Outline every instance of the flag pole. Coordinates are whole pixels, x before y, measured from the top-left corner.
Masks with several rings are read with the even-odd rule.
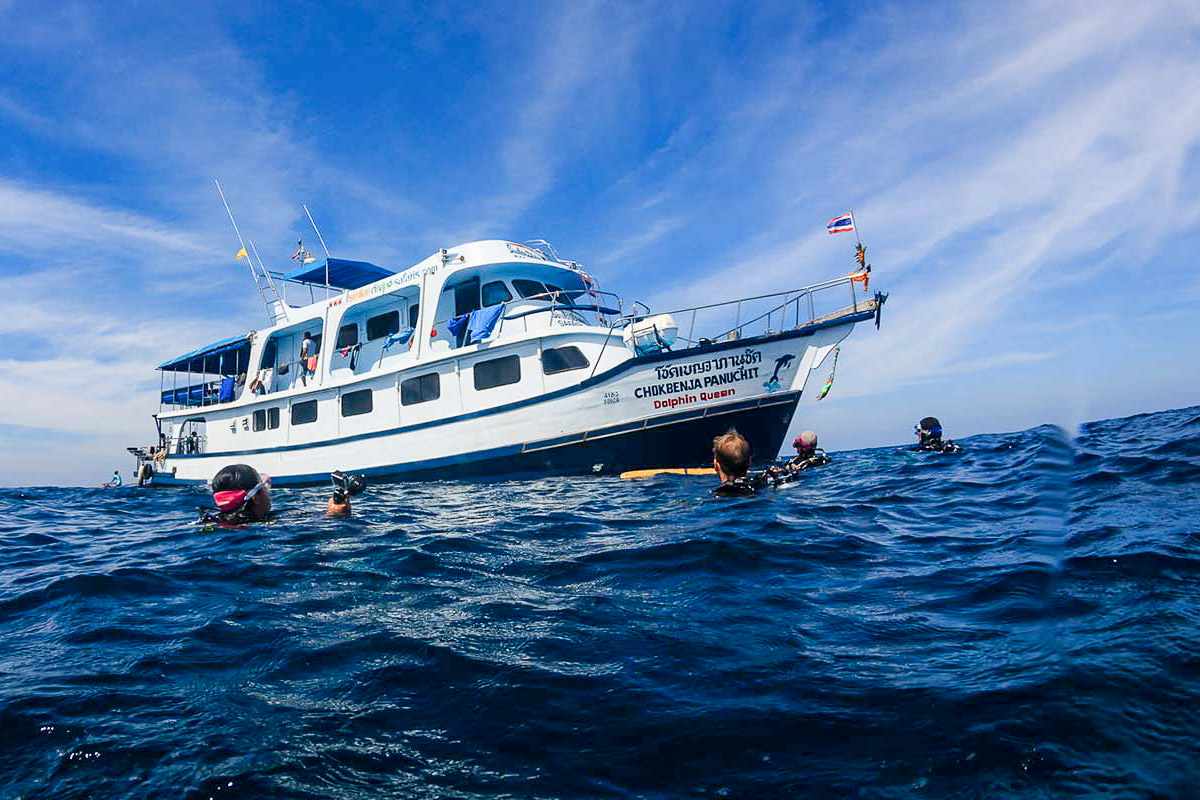
[[[214,182],[243,251],[245,251],[246,245],[232,213],[229,205],[218,180],[214,177]],[[274,324],[274,317],[269,303],[266,298],[264,290],[257,274],[254,269],[253,263],[247,255],[248,268],[250,268],[251,274],[263,302],[271,324]]]
[[[855,233],[856,237],[856,243],[861,246],[861,240],[859,236],[858,226],[854,214],[852,207],[849,212],[851,219],[852,227]]]

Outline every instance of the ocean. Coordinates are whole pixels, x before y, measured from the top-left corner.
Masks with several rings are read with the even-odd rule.
[[[0,798],[639,798],[1200,796],[1200,407],[1086,424],[1076,435],[1051,427],[967,438],[961,455],[920,454],[893,448],[831,453],[834,460],[785,489],[742,499],[711,498],[713,479],[677,476],[628,481],[608,477],[371,486],[345,521],[322,518],[325,489],[276,490],[277,521],[240,530],[197,527],[201,490],[119,491],[41,488],[0,490]]]

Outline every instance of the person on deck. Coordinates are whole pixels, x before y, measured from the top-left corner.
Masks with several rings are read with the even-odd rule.
[[[310,360],[315,354],[315,344],[309,331],[304,331],[302,341],[300,355],[300,373],[302,384],[307,386],[307,377],[315,373],[315,367],[310,369]]]
[[[751,458],[751,448],[747,440],[733,428],[725,433],[713,439],[713,466],[722,483],[714,491],[715,496],[753,496],[765,481],[764,473],[754,476],[748,475]]]

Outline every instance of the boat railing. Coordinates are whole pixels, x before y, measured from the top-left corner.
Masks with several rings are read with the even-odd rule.
[[[873,308],[866,290],[867,278],[865,273],[857,273],[803,287],[710,304],[675,309],[663,312],[630,314],[617,321],[616,326],[621,327],[661,314],[671,315],[678,327],[677,340],[691,346],[708,342],[741,339],[749,336],[766,335],[799,328],[814,323],[831,314],[846,311],[856,312]]]
[[[690,346],[706,342],[737,339],[789,330],[813,323],[834,312],[867,310],[871,307],[866,273],[856,273],[800,288],[709,304],[681,308],[663,312],[653,312],[641,302],[634,302],[632,311],[624,313],[625,302],[617,295],[609,292],[590,293],[591,302],[581,302],[577,299],[564,303],[552,292],[506,303],[500,325],[527,320],[534,315],[549,314],[554,325],[554,311],[595,312],[601,324],[613,331],[657,315],[666,314],[674,318],[678,329],[678,340]],[[550,305],[508,313],[507,306],[529,301],[550,299]]]

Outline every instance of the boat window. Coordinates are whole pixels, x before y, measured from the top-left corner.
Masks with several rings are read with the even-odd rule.
[[[280,410],[277,406],[267,409],[267,425],[268,429],[278,429],[280,426]]]
[[[476,363],[473,369],[474,381],[475,390],[483,390],[516,383],[520,381],[520,362],[517,354]]]
[[[312,336],[313,348],[311,355],[316,355],[321,352],[322,334],[319,333]]]
[[[542,354],[542,364],[544,374],[549,375],[572,370],[583,369],[591,365],[588,360],[576,346],[565,346],[565,347],[545,349]]]
[[[512,279],[513,286],[523,299],[546,293],[546,289],[540,282],[527,279]]]
[[[415,329],[419,318],[419,303],[415,303],[409,306],[409,327]]]
[[[369,318],[367,322],[367,340],[372,341],[399,332],[399,310],[393,310],[384,314]]]
[[[449,288],[454,292],[455,316],[467,314],[480,308],[479,279],[474,279]]]
[[[274,338],[270,338],[265,344],[260,365],[260,369],[273,368],[276,366],[277,354],[277,348],[278,340]]]
[[[436,400],[440,397],[440,377],[438,373],[430,373],[405,380],[401,384],[401,403],[405,406]]]
[[[293,403],[291,407],[291,425],[297,425],[311,423],[317,420],[317,400],[310,400],[301,402]]]
[[[341,412],[343,417],[355,416],[370,413],[373,409],[372,389],[365,389],[344,394],[341,397]]]
[[[482,290],[482,305],[485,307],[496,305],[508,302],[513,299],[511,293],[503,281],[494,281],[483,285]]]
[[[266,429],[266,409],[261,409],[253,412],[253,430],[256,432],[262,431]]]
[[[340,327],[338,331],[335,347],[339,349],[352,346],[358,343],[358,332],[357,323],[350,323]]]

